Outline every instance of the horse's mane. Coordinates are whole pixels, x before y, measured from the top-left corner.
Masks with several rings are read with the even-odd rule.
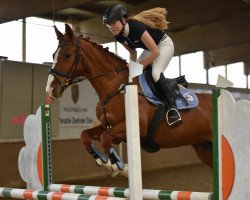
[[[80,36],[79,37],[79,38],[91,44],[102,51],[110,55],[111,56],[124,64],[127,64],[126,60],[122,58],[114,53],[109,51],[108,48],[105,48],[101,45],[94,41],[91,41],[89,37],[83,37],[82,35]]]

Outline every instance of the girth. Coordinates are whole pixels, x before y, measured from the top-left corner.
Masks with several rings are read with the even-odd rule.
[[[149,153],[153,153],[159,151],[160,149],[160,148],[159,144],[158,144],[153,141],[153,137],[156,129],[160,123],[163,116],[165,112],[165,108],[164,105],[158,105],[153,117],[150,123],[149,124],[147,134],[144,138],[141,139],[141,148],[145,151]]]

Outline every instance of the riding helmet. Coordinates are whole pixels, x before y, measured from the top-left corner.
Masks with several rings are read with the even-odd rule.
[[[126,8],[123,5],[119,4],[115,4],[111,6],[106,9],[104,14],[103,17],[103,23],[105,24],[109,24],[115,21],[119,20],[123,17],[127,18],[128,17],[128,13]]]

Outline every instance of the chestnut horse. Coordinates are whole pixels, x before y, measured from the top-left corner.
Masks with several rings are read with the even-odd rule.
[[[87,38],[80,37],[75,36],[69,25],[65,24],[65,34],[63,34],[55,27],[56,36],[59,41],[59,45],[53,56],[54,62],[49,74],[46,91],[51,99],[60,98],[63,94],[64,90],[73,83],[81,81],[83,77],[89,80],[96,92],[99,99],[96,109],[96,116],[100,122],[99,126],[82,131],[81,136],[81,142],[96,160],[99,165],[105,164],[110,166],[110,160],[112,169],[115,169],[114,165],[118,166],[119,170],[124,170],[124,165],[111,144],[119,144],[123,141],[126,141],[125,113],[124,96],[124,90],[122,86],[128,81],[128,70],[127,63],[122,59],[96,43],[91,41]],[[182,123],[174,126],[169,126],[166,121],[165,117],[162,118],[153,135],[152,142],[162,148],[169,148],[190,145],[193,147],[200,160],[208,166],[212,167],[212,101],[211,94],[201,94],[197,94],[199,101],[198,107],[187,110],[180,111],[182,119]],[[144,138],[147,134],[150,123],[156,110],[156,106],[146,100],[143,95],[139,95],[139,116],[140,138]],[[99,152],[93,144],[91,140],[96,140],[100,141],[108,157]],[[133,82],[138,85],[138,78],[134,78]],[[138,87],[139,94],[142,90]]]

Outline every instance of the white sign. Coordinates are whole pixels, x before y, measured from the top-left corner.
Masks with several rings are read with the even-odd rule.
[[[94,90],[94,89],[88,81],[84,81],[78,84],[74,84],[71,86],[65,91],[63,96],[60,101],[59,126],[64,127],[78,127],[82,129],[90,128],[96,126],[98,123],[95,113],[96,109],[96,106],[98,98]]]

